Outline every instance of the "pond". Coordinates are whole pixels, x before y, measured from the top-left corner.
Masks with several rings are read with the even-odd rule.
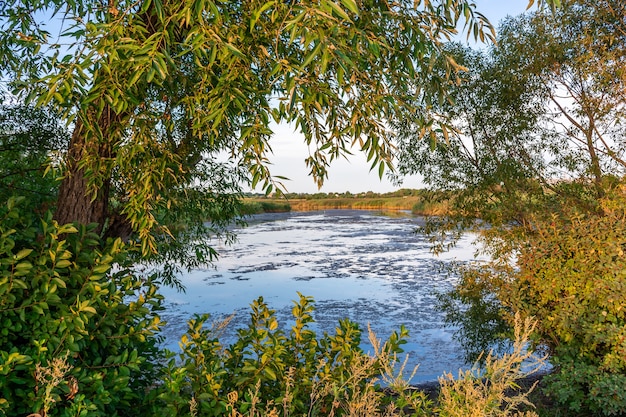
[[[181,294],[172,289],[164,289],[167,310],[162,315],[168,322],[166,333],[168,348],[177,350],[177,340],[186,328],[186,320],[196,313],[209,313],[215,321],[236,314],[225,337],[234,334],[236,328],[243,326],[249,315],[249,304],[260,295],[275,310],[280,322],[289,324],[293,301],[298,299],[297,292],[314,297],[316,330],[333,333],[339,319],[350,318],[366,329],[369,324],[379,338],[384,338],[404,324],[410,333],[409,343],[402,347],[409,356],[409,367],[420,365],[412,383],[436,380],[445,370],[455,373],[464,366],[460,347],[452,338],[453,330],[444,326],[442,313],[435,309],[436,293],[451,289],[458,277],[448,268],[455,262],[469,262],[475,257],[470,237],[464,238],[454,250],[439,256],[432,255],[427,237],[415,231],[424,221],[407,213],[390,215],[368,211],[344,210],[267,214],[251,217],[248,227],[237,230],[237,242],[233,245],[217,247],[221,257],[214,268],[195,270],[180,277],[187,290]]]

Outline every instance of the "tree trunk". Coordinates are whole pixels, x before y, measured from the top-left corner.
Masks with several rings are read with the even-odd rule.
[[[131,234],[132,228],[123,216],[109,211],[109,203],[111,196],[111,178],[109,169],[93,174],[103,176],[97,180],[101,185],[95,189],[89,186],[85,173],[85,168],[80,165],[88,158],[98,158],[105,160],[115,157],[112,150],[120,129],[119,122],[122,117],[113,113],[107,106],[92,127],[90,132],[99,131],[98,135],[90,134],[82,119],[78,118],[69,145],[66,157],[66,171],[60,186],[55,215],[55,219],[61,224],[72,223],[85,224],[98,223],[97,232],[106,237],[121,237],[125,239]]]
[[[99,188],[95,197],[89,194],[84,169],[80,167],[80,162],[87,154],[86,131],[82,121],[78,119],[70,141],[66,157],[67,170],[60,186],[55,218],[60,224],[76,222],[81,224],[98,223],[100,231],[107,218],[109,191],[110,193],[109,178],[103,180],[104,186]],[[106,157],[101,154],[102,147],[101,145],[97,156]]]

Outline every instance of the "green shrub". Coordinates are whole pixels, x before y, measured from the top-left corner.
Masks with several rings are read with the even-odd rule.
[[[17,416],[38,413],[44,416],[86,415],[93,416],[135,415],[156,375],[155,361],[158,357],[156,332],[160,326],[156,312],[161,304],[154,283],[131,272],[124,264],[127,247],[119,240],[103,242],[90,228],[56,224],[49,215],[36,221],[29,216],[28,209],[21,212],[17,199],[11,199],[0,210],[0,415]]]
[[[268,201],[258,200],[260,201],[245,201],[242,205],[241,210],[241,214],[245,215],[249,215],[265,213],[274,213],[287,212],[291,211],[291,206],[288,202]]]
[[[263,209],[260,203],[252,201],[248,201],[243,203],[241,209],[242,215],[247,215],[258,214],[263,213]]]
[[[182,339],[180,356],[170,358],[160,398],[163,402],[163,415],[175,416],[190,415],[190,404],[203,416],[219,416],[236,411],[245,414],[261,405],[263,409],[275,409],[281,415],[328,415],[332,411],[342,415],[347,404],[364,406],[373,403],[382,404],[382,392],[375,390],[375,382],[384,372],[394,352],[399,352],[407,334],[405,329],[391,335],[388,341],[372,356],[366,355],[360,348],[362,332],[358,325],[348,320],[341,320],[333,335],[325,334],[319,338],[309,325],[313,322],[313,306],[311,298],[300,295],[292,310],[294,323],[287,332],[279,326],[273,310],[260,298],[251,305],[252,310],[247,327],[238,330],[237,340],[230,346],[223,346],[219,339],[219,328],[206,329],[204,325],[209,316],[199,316],[189,321],[189,329]],[[415,393],[413,400],[418,405],[424,398]]]
[[[560,403],[566,406],[572,411],[587,414],[591,412],[595,415],[625,415],[626,405],[626,373],[610,371],[595,361],[591,361],[587,358],[582,357],[574,350],[568,352],[564,349],[559,348],[552,361],[560,372],[545,378],[549,385],[549,393]]]
[[[514,309],[539,318],[538,342],[550,348],[558,372],[552,376],[552,392],[559,401],[570,406],[575,410],[588,410],[598,414],[617,415],[626,413],[626,200],[622,194],[605,200],[603,212],[597,215],[571,216],[565,219],[554,217],[550,223],[541,227],[529,246],[521,250],[518,259],[519,269],[503,297],[505,303]]]
[[[465,362],[472,363],[485,359],[484,352],[493,351],[497,354],[503,354],[510,350],[511,325],[503,313],[503,306],[501,301],[493,295],[499,293],[502,284],[496,271],[491,265],[475,265],[459,266],[454,269],[460,274],[460,281],[453,290],[437,295],[437,308],[443,312],[446,325],[455,328],[454,338],[463,349]]]
[[[163,404],[159,416],[231,416],[235,417],[270,416],[442,416],[474,417],[479,416],[536,416],[528,399],[528,392],[520,389],[517,383],[519,379],[537,370],[538,366],[523,372],[522,365],[527,364],[533,355],[527,348],[529,335],[533,328],[532,320],[517,320],[512,351],[499,358],[488,354],[483,368],[476,368],[460,373],[457,379],[448,374],[441,381],[441,393],[435,406],[423,393],[408,385],[412,375],[404,376],[404,365],[395,360],[407,332],[394,333],[384,344],[369,330],[368,337],[373,350],[367,354],[359,348],[362,333],[356,324],[342,319],[333,335],[325,334],[318,338],[308,325],[312,322],[313,304],[310,298],[301,295],[293,310],[293,324],[288,332],[280,329],[274,313],[260,298],[253,303],[248,326],[239,330],[237,340],[227,348],[218,339],[224,323],[205,329],[206,315],[190,319],[188,333],[181,340],[182,351],[177,358],[171,357],[159,396]]]
[[[284,203],[268,201],[263,201],[259,203],[261,205],[262,211],[266,213],[281,212],[287,212],[291,211],[291,207],[289,203]]]
[[[102,241],[89,227],[59,226],[49,216],[35,221],[27,209],[20,213],[18,201],[11,199],[0,211],[0,416],[126,416],[149,415],[171,416],[350,415],[425,416],[434,413],[432,405],[423,393],[410,389],[402,365],[396,370],[396,356],[408,335],[404,327],[393,333],[384,344],[368,332],[373,354],[365,354],[360,347],[363,333],[357,324],[347,319],[340,321],[334,333],[318,336],[311,326],[313,319],[313,299],[301,295],[292,310],[293,317],[290,329],[280,327],[275,314],[261,298],[254,302],[247,327],[238,330],[235,342],[226,347],[220,340],[222,327],[206,328],[207,314],[190,319],[188,333],[181,338],[181,353],[162,352],[157,348],[161,297],[157,294],[157,284],[152,277],[142,277],[128,265],[130,247],[117,240]],[[521,374],[514,367],[503,371],[514,379]],[[478,383],[472,376],[467,384]]]
[[[59,182],[54,174],[43,175],[52,155],[58,155],[59,150],[67,148],[70,136],[59,114],[52,109],[15,104],[6,104],[6,97],[2,94],[3,102],[0,106],[0,203],[13,196],[28,196],[30,204],[34,210],[43,211],[56,201]]]
[[[441,297],[449,321],[460,326],[459,336],[469,339],[462,342],[471,355],[497,341],[507,333],[502,320],[508,320],[510,325],[513,312],[519,312],[528,317],[534,317],[539,321],[533,336],[534,344],[548,350],[553,368],[552,374],[547,378],[548,392],[556,401],[574,412],[591,413],[595,415],[626,415],[626,290],[626,189],[615,185],[604,198],[598,201],[593,211],[582,212],[576,205],[559,207],[558,214],[542,213],[532,218],[521,228],[510,228],[510,234],[502,240],[517,249],[513,266],[499,257],[485,265],[468,269],[453,292]]]

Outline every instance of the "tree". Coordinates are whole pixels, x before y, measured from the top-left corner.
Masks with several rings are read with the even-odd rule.
[[[470,228],[479,232],[490,261],[484,265],[467,267],[454,291],[442,297],[450,322],[463,325],[460,335],[473,338],[464,344],[477,353],[506,332],[506,325],[517,312],[540,319],[534,342],[549,351],[555,371],[550,379],[552,395],[573,410],[621,416],[626,410],[623,387],[625,379],[624,349],[625,315],[623,308],[624,190],[626,132],[623,125],[626,108],[624,60],[626,56],[626,5],[618,1],[593,2],[583,0],[565,2],[554,16],[541,12],[510,19],[500,27],[497,47],[483,53],[450,46],[458,63],[469,68],[458,87],[451,89],[451,101],[442,103],[435,109],[453,126],[448,133],[433,131],[428,143],[410,140],[424,131],[408,125],[403,126],[406,140],[402,144],[401,172],[420,172],[432,186],[450,191],[453,197],[450,216],[437,224],[431,224],[431,230],[446,238],[449,231],[460,233]]]
[[[420,93],[420,109],[445,95],[442,78],[431,76],[431,61],[441,54],[441,40],[456,33],[457,22],[465,16],[469,31],[483,38],[490,24],[465,1],[388,3],[377,0],[302,2],[263,1],[223,2],[200,0],[189,3],[155,0],[104,3],[85,0],[77,2],[43,1],[34,6],[17,1],[5,2],[1,14],[0,60],[3,75],[11,77],[16,92],[27,101],[60,109],[73,125],[55,217],[60,222],[98,223],[106,235],[128,237],[132,230],[139,233],[145,252],[155,251],[155,236],[172,232],[158,215],[181,207],[188,187],[210,177],[214,181],[202,186],[225,186],[220,192],[238,192],[237,183],[230,179],[249,172],[253,186],[260,182],[269,193],[274,185],[267,166],[271,135],[270,121],[295,123],[312,149],[307,162],[313,176],[321,185],[329,163],[355,146],[366,152],[370,161],[381,170],[391,165],[393,143],[388,121],[414,116],[415,106],[406,99]],[[41,18],[43,12],[46,22],[61,18],[64,25],[58,36],[48,32]],[[219,153],[227,153],[232,164],[217,162]],[[225,177],[215,175],[224,165],[229,167]]]
[[[162,403],[152,397],[160,383],[158,341],[161,275],[135,267],[134,260],[161,262],[167,279],[178,265],[211,260],[215,253],[204,239],[193,239],[204,232],[219,231],[240,213],[238,202],[242,181],[263,184],[269,193],[273,186],[268,167],[272,121],[296,123],[313,151],[308,161],[313,175],[322,182],[328,162],[347,153],[353,143],[368,153],[371,162],[382,168],[391,161],[392,137],[385,121],[411,114],[404,100],[421,86],[425,105],[444,93],[442,82],[423,84],[432,58],[440,53],[440,38],[454,34],[457,20],[469,15],[469,27],[480,33],[487,22],[464,1],[390,4],[376,0],[356,1],[195,1],[145,0],[137,2],[92,0],[24,2],[16,0],[0,3],[0,76],[10,79],[16,99],[36,107],[49,106],[67,122],[72,132],[61,167],[63,175],[55,208],[55,218],[34,219],[11,200],[0,213],[0,320],[2,324],[0,351],[0,413],[55,415],[135,415],[139,408],[149,414]],[[38,370],[53,369],[64,368],[55,384]]]
[[[591,179],[595,185],[598,198],[604,194],[602,179],[607,174],[622,176],[626,171],[624,133],[623,121],[626,115],[626,71],[623,66],[626,55],[626,24],[622,18],[626,13],[626,6],[622,2],[611,0],[593,2],[584,0],[568,2],[558,11],[557,20],[540,13],[510,22],[503,27],[502,36],[508,40],[501,53],[514,59],[521,64],[521,71],[535,76],[544,87],[547,112],[551,117],[554,129],[561,137],[561,148],[567,151],[560,154],[555,162],[568,171],[569,176],[576,178],[586,177]]]
[[[403,138],[400,147],[399,169],[401,173],[419,173],[424,177],[424,181],[436,189],[447,191],[446,196],[452,196],[453,205],[448,228],[462,232],[465,227],[471,227],[478,218],[494,227],[525,223],[525,207],[518,202],[527,199],[530,192],[543,192],[542,187],[550,187],[549,179],[553,169],[547,161],[558,148],[556,135],[547,128],[548,118],[543,105],[545,94],[543,86],[536,78],[516,71],[518,65],[515,61],[503,59],[500,52],[506,42],[501,35],[498,48],[487,51],[478,51],[456,44],[447,45],[448,50],[459,64],[468,69],[459,76],[459,84],[451,86],[450,99],[437,106],[435,111],[449,122],[449,131],[432,131],[428,136],[426,130],[402,122]],[[415,140],[415,136],[421,136],[424,140]],[[458,230],[459,221],[464,227]]]
[[[435,110],[452,125],[448,132],[432,130],[428,141],[415,141],[415,137],[427,133],[419,127],[404,123],[399,166],[401,173],[422,173],[429,184],[437,188],[461,190],[457,195],[458,220],[480,218],[493,225],[524,224],[528,213],[542,211],[537,204],[522,204],[559,197],[587,211],[604,192],[606,175],[621,176],[626,172],[624,118],[626,114],[626,74],[623,63],[626,52],[623,16],[626,11],[622,2],[597,2],[577,1],[565,3],[554,15],[539,12],[506,20],[501,26],[497,46],[488,51],[473,51],[457,46],[449,46],[458,63],[469,69],[460,76],[461,84],[451,87],[451,101],[441,103]],[[560,186],[566,181],[594,183],[595,192],[580,194],[579,189]]]

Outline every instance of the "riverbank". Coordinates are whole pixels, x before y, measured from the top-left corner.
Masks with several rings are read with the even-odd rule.
[[[424,190],[415,190],[403,189],[392,193],[378,194],[372,192],[357,194],[346,193],[342,194],[333,193],[329,194],[322,193],[314,194],[287,194],[280,196],[251,196],[244,198],[244,208],[245,214],[273,213],[295,211],[299,212],[306,211],[331,210],[336,209],[359,210],[402,211],[409,211],[413,214],[426,216],[443,215],[448,211],[448,199],[442,194]]]

